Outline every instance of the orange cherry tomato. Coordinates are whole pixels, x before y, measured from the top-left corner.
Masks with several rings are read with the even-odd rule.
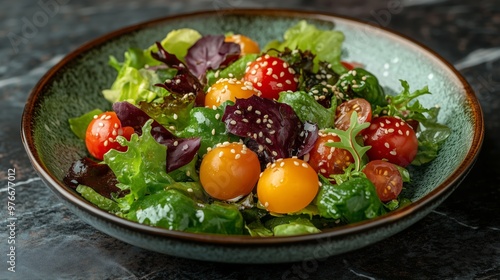
[[[221,144],[208,152],[203,159],[200,168],[200,181],[205,191],[214,198],[222,200],[233,200],[249,194],[253,189],[258,181],[261,169],[257,154],[249,149],[243,143],[228,143]]]
[[[220,79],[210,87],[207,91],[205,98],[205,107],[217,107],[229,100],[235,102],[236,98],[245,99],[250,97],[253,95],[258,95],[261,93],[255,89],[251,83],[238,80],[234,78],[224,78]]]
[[[125,151],[127,147],[121,146],[116,140],[117,136],[124,136],[128,141],[135,130],[131,127],[123,127],[115,112],[109,111],[111,112],[105,112],[95,116],[87,128],[85,142],[86,142],[86,146],[90,154],[97,159],[103,160],[104,154],[113,149],[121,151]]]
[[[250,54],[256,54],[260,53],[260,48],[258,43],[246,36],[239,34],[235,34],[233,35],[229,35],[225,37],[225,41],[228,42],[232,42],[240,45],[241,53],[241,55]]]
[[[270,165],[263,171],[257,185],[257,195],[260,202],[268,211],[282,214],[296,212],[304,208],[312,202],[316,195],[319,189],[319,183],[316,171],[308,164],[304,161],[296,158],[281,159]]]

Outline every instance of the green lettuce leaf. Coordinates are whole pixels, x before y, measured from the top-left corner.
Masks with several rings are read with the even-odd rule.
[[[242,234],[244,226],[243,219],[238,209],[232,205],[215,202],[211,204],[201,204],[193,200],[178,190],[172,189],[159,192],[143,197],[134,202],[126,216],[129,219],[144,224],[161,227],[172,230],[176,230],[190,232],[197,232],[221,234]]]
[[[352,223],[373,218],[385,213],[384,205],[380,200],[377,194],[374,186],[367,178],[361,177],[355,177],[335,186],[326,180],[322,181],[323,185],[316,199],[316,204],[322,217],[334,219],[341,219],[349,223]]]
[[[292,27],[287,30],[284,34],[284,41],[272,41],[264,48],[265,50],[276,49],[282,51],[287,47],[292,50],[297,49],[304,51],[310,50],[316,56],[314,60],[315,67],[315,71],[317,71],[319,62],[324,61],[331,64],[331,67],[336,73],[341,74],[346,72],[346,68],[341,64],[340,60],[342,49],[342,44],[344,40],[344,35],[342,32],[334,30],[321,30],[312,24],[308,24],[304,19]]]
[[[81,194],[84,198],[98,207],[106,211],[112,212],[116,212],[120,210],[118,203],[110,199],[103,196],[90,187],[83,185],[78,185],[76,189],[77,192]]]
[[[117,185],[120,189],[131,191],[124,198],[120,198],[120,203],[124,210],[125,210],[131,205],[133,201],[148,194],[154,193],[165,188],[165,186],[175,181],[166,173],[166,146],[160,144],[151,136],[151,124],[153,120],[149,119],[144,125],[142,129],[142,135],[133,134],[129,142],[123,137],[117,137],[117,141],[123,146],[128,146],[127,151],[121,152],[112,149],[104,155],[104,161],[110,168],[116,176],[119,183]]]
[[[208,70],[206,76],[207,82],[207,86],[211,86],[213,84],[218,80],[222,78],[231,78],[242,79],[245,73],[247,67],[247,63],[251,62],[257,59],[258,55],[256,54],[248,54],[239,58],[239,59],[232,63],[227,67],[221,70],[211,70],[213,69]]]
[[[190,114],[189,122],[185,129],[177,133],[178,136],[184,138],[197,137],[201,137],[201,145],[199,151],[199,155],[202,156],[207,153],[207,148],[212,148],[218,143],[237,141],[238,138],[229,134],[226,129],[225,123],[220,120],[224,114],[224,111],[222,107],[216,109],[201,107],[195,107],[189,112]]]
[[[133,67],[124,65],[120,70],[116,79],[110,89],[106,89],[102,91],[105,98],[112,103],[120,101],[126,101],[132,104],[137,104],[141,101],[151,102],[156,99],[164,96],[168,94],[168,91],[161,87],[154,86],[157,84],[162,82],[155,71],[143,69],[137,69]]]
[[[99,109],[95,109],[82,115],[78,117],[68,119],[69,124],[72,131],[77,137],[84,140],[86,136],[86,131],[88,126],[93,119],[94,116],[97,115],[101,114],[103,111]]]
[[[153,86],[158,83],[163,83],[166,79],[170,79],[174,77],[176,73],[176,69],[163,69],[147,68],[150,66],[155,66],[162,63],[151,56],[151,52],[155,52],[159,50],[156,44],[153,44],[146,49],[130,48],[124,53],[124,61],[120,62],[113,56],[110,57],[109,64],[118,71],[117,77],[110,89],[103,90],[104,97],[110,102],[127,101],[133,104],[137,104],[141,101],[151,102],[156,99],[167,95],[168,91],[161,87]],[[170,53],[175,55],[179,59],[183,61],[188,50],[197,40],[201,38],[201,34],[197,31],[189,28],[174,30],[168,33],[166,37],[161,41],[161,45]]]
[[[336,106],[334,105],[327,109],[317,102],[313,96],[303,91],[297,91],[295,92],[284,92],[280,93],[279,102],[288,104],[292,107],[299,118],[303,122],[309,121],[317,124],[320,129],[328,128],[334,126],[335,116],[335,112]]]

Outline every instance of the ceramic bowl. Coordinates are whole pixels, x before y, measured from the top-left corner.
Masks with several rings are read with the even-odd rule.
[[[180,257],[212,261],[242,263],[265,263],[288,262],[323,258],[357,249],[379,241],[405,229],[425,216],[452,193],[470,170],[478,154],[483,139],[484,127],[481,109],[477,99],[467,82],[453,67],[433,51],[405,37],[382,28],[345,17],[319,13],[279,10],[220,10],[187,14],[159,19],[125,28],[98,38],[76,49],[46,73],[30,94],[22,119],[22,137],[26,151],[34,167],[47,186],[62,200],[67,207],[83,220],[102,232],[121,240],[142,248]],[[413,175],[414,187],[404,192],[414,202],[410,205],[375,219],[330,229],[316,234],[286,237],[256,238],[245,236],[224,236],[188,233],[147,226],[119,218],[95,207],[62,183],[62,179],[72,162],[86,155],[85,145],[69,130],[67,118],[78,116],[95,108],[109,109],[110,105],[101,95],[101,90],[110,86],[117,73],[107,64],[110,54],[122,59],[125,50],[132,46],[145,48],[157,40],[161,40],[171,30],[186,27],[193,28],[204,34],[222,34],[229,31],[245,34],[257,40],[261,45],[272,39],[280,39],[285,29],[304,19],[322,28],[334,28],[346,34],[344,60],[363,62],[368,70],[377,75],[383,86],[394,91],[400,91],[399,79],[407,80],[414,90],[428,85],[433,94],[420,99],[425,106],[441,105],[440,121],[452,128],[452,133],[439,154],[438,158],[430,164],[417,170]]]

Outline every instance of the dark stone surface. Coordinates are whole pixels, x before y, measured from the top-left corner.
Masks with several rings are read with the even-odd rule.
[[[217,0],[121,1],[18,0],[2,2],[0,10],[0,182],[0,217],[0,279],[332,279],[500,279],[500,176],[499,151],[500,101],[500,1],[461,0],[349,1],[306,0],[268,1]],[[460,187],[438,208],[419,222],[399,234],[367,247],[320,261],[269,265],[232,265],[182,259],[150,252],[124,243],[97,231],[70,213],[40,180],[29,163],[20,139],[20,121],[24,104],[31,89],[46,71],[66,54],[87,41],[116,29],[150,19],[189,11],[240,7],[280,7],[336,13],[367,20],[400,32],[430,47],[454,65],[472,85],[482,104],[486,127],[485,141],[477,163]],[[16,273],[8,272],[7,183],[9,169],[15,169],[16,197]],[[389,12],[392,4],[400,4],[401,10]]]

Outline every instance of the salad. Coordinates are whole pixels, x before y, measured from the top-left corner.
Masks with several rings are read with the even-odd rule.
[[[190,232],[264,237],[315,233],[336,226],[371,219],[411,203],[402,193],[403,188],[412,188],[411,169],[432,162],[450,133],[450,128],[437,122],[439,107],[425,108],[418,100],[419,96],[430,93],[427,87],[412,92],[408,83],[402,79],[400,94],[387,94],[376,77],[361,64],[341,61],[344,33],[334,30],[322,30],[303,20],[285,31],[283,37],[262,46],[244,34],[203,35],[195,30],[187,28],[172,31],[162,40],[145,49],[131,48],[125,52],[123,62],[112,56],[108,64],[117,71],[116,80],[102,94],[110,103],[110,108],[98,108],[69,120],[70,129],[86,144],[88,155],[74,162],[63,179],[65,183],[98,207],[123,218],[143,224],[169,229]]]

